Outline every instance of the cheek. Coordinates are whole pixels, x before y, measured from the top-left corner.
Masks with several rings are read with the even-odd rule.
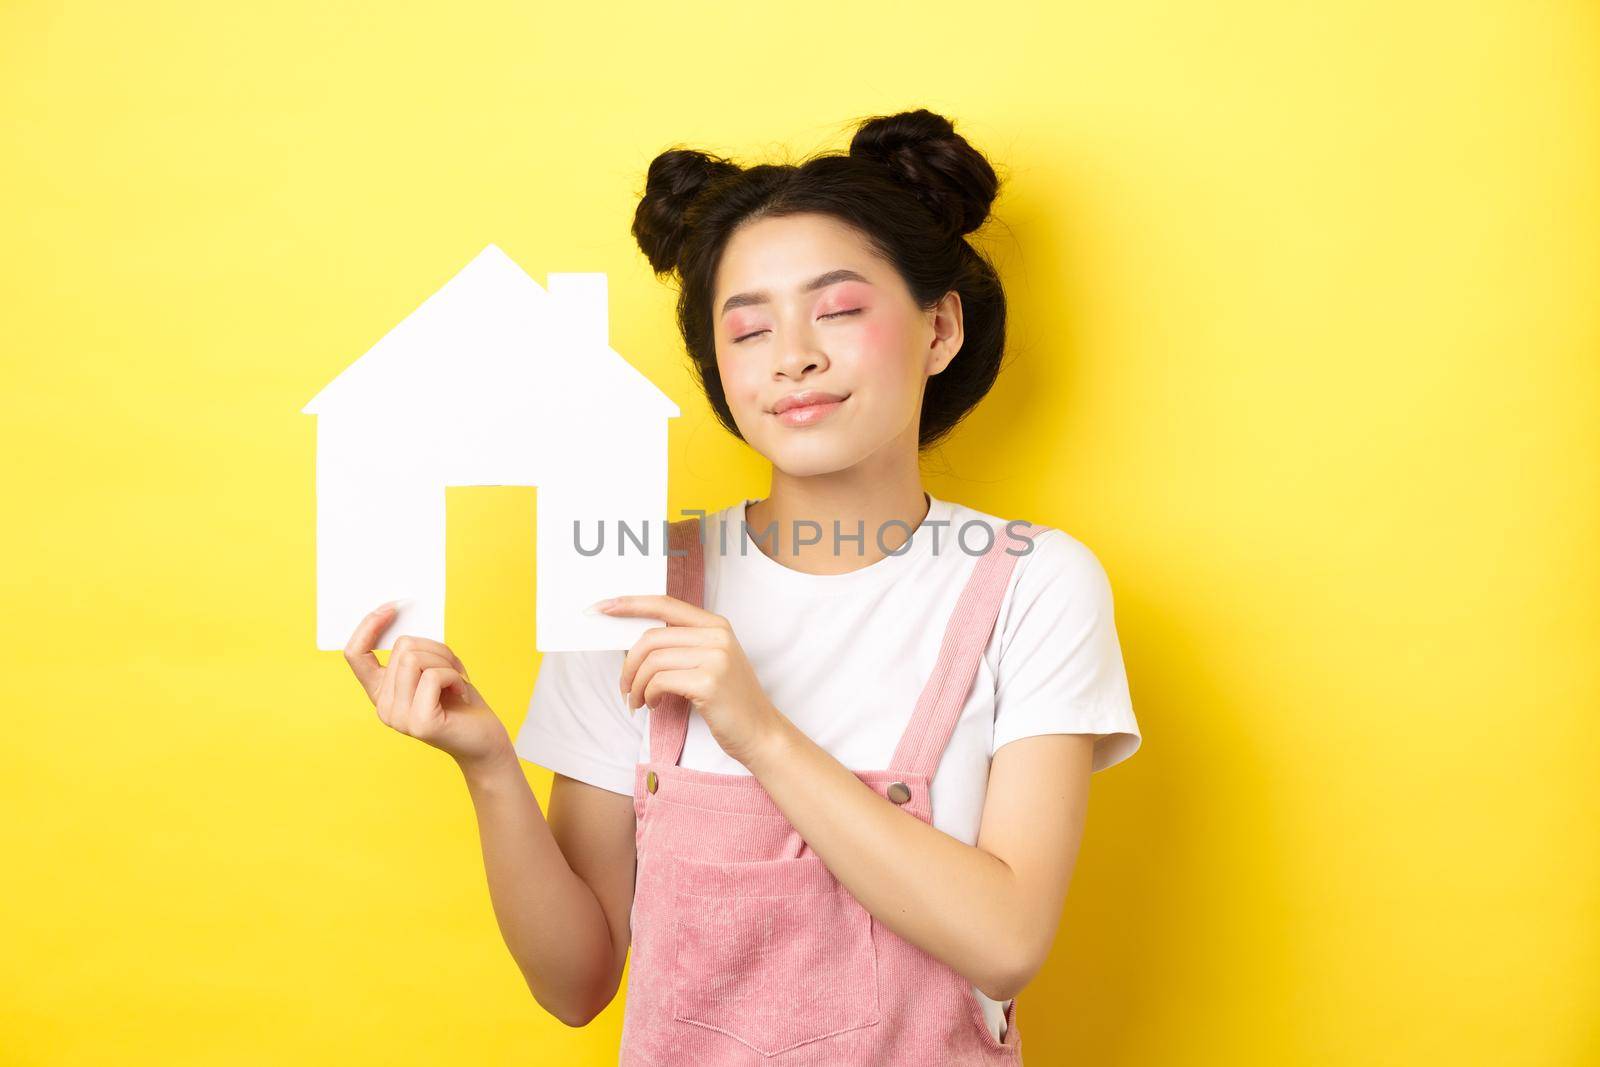
[[[879,320],[870,320],[862,324],[861,338],[865,351],[874,355],[882,353],[889,344],[890,340],[890,327],[886,324]]]
[[[719,358],[719,371],[722,382],[724,394],[730,405],[736,408],[742,406],[759,406],[762,402],[767,380],[752,361],[735,358],[725,360]]]
[[[909,349],[910,342],[906,325],[900,322],[877,319],[862,323],[859,335],[861,368],[866,374],[880,383],[896,382],[906,378],[911,357]]]

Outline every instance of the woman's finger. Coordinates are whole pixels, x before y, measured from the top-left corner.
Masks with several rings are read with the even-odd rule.
[[[603,614],[619,617],[642,617],[655,618],[670,625],[695,626],[707,626],[728,625],[724,618],[704,608],[667,595],[653,594],[619,596],[600,601],[591,607]]]
[[[670,645],[654,649],[645,656],[633,678],[625,697],[625,704],[631,714],[646,703],[654,703],[647,696],[648,688],[654,677],[663,670],[695,668],[699,665],[703,654],[699,646]]]
[[[660,648],[686,646],[707,646],[721,641],[723,632],[718,628],[668,625],[647,629],[625,655],[619,679],[619,689],[625,693],[635,688],[634,681],[639,666],[650,653]]]
[[[392,679],[391,705],[392,725],[397,725],[407,733],[411,733],[420,720],[413,713],[416,703],[416,691],[423,671],[439,665],[446,665],[438,654],[409,647],[397,649],[391,657],[385,673]]]
[[[410,663],[415,673],[430,665],[449,665],[447,660],[435,653],[419,651],[413,648],[402,647],[392,651],[381,683],[377,708],[380,719],[388,726],[406,733],[408,701],[396,693],[396,685],[404,680],[404,672],[397,669],[397,664]]]
[[[344,656],[369,698],[376,702],[383,669],[373,651],[384,626],[390,622],[395,611],[394,601],[373,610],[358,623],[344,649]]]
[[[447,645],[421,636],[405,635],[396,640],[396,648],[402,647],[402,643],[407,647],[431,651],[440,655],[465,677],[467,672],[464,663]]]
[[[452,667],[435,664],[421,670],[407,715],[414,736],[424,740],[435,735],[442,716],[444,691],[454,690],[465,699],[464,680],[459,672]]]
[[[376,703],[380,717],[387,725],[395,726],[395,715],[392,697],[393,689],[393,672],[390,668],[394,665],[396,652],[391,650],[379,683]]]
[[[665,694],[674,692],[690,702],[704,698],[705,673],[696,666],[687,668],[666,669],[654,671],[650,680],[643,693],[644,702],[653,705]]]

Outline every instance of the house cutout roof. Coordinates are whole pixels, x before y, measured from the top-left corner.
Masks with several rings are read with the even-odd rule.
[[[568,419],[583,412],[604,416],[599,432],[617,419],[679,416],[678,405],[609,345],[607,282],[604,272],[550,273],[542,287],[492,242],[446,283],[326,385],[301,410],[306,414],[363,413],[387,417],[432,411],[513,407]]]

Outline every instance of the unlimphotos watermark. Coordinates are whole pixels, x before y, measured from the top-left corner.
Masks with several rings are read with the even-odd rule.
[[[953,547],[965,554],[978,557],[993,550],[998,534],[993,524],[974,518],[956,525],[949,520],[926,519],[917,527],[896,518],[879,525],[873,539],[880,554],[897,557],[912,549],[916,537],[931,539],[929,550],[936,555]],[[573,520],[573,547],[583,556],[597,556],[609,550],[622,557],[628,554],[681,556],[687,553],[673,550],[668,545],[668,520]],[[742,519],[736,535],[732,535],[727,524],[720,524],[718,551],[725,555],[730,552],[729,540],[735,540],[741,556],[753,545],[778,548],[778,520],[770,521],[758,534]],[[867,535],[864,520],[858,520],[855,532],[846,533],[835,519],[828,549],[836,556],[844,555],[844,545],[853,544],[858,558],[866,555]],[[788,542],[797,549],[825,543],[822,524],[812,520],[794,520]],[[1015,551],[1009,545],[1002,550],[1011,555],[1025,555],[1033,550],[1033,539],[1015,532],[1031,524],[1026,520],[1010,520],[1004,524],[1004,536],[1018,546]],[[706,511],[691,509],[680,512],[683,517],[696,517],[701,547],[707,546]],[[887,532],[898,527],[904,538],[891,549],[886,542]]]

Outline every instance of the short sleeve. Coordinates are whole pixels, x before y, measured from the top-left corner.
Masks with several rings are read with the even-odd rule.
[[[1036,536],[1033,550],[1018,559],[1008,607],[1001,613],[996,676],[995,725],[991,752],[1022,737],[1053,733],[1096,734],[1092,771],[1107,769],[1134,754],[1142,740],[1134,714],[1114,617],[1112,589],[1106,572],[1090,549],[1060,529],[1051,529]]]
[[[521,758],[564,775],[615,792],[632,795],[642,736],[642,723],[627,711],[619,685],[625,651],[551,651],[543,654],[526,716],[513,746]]]

